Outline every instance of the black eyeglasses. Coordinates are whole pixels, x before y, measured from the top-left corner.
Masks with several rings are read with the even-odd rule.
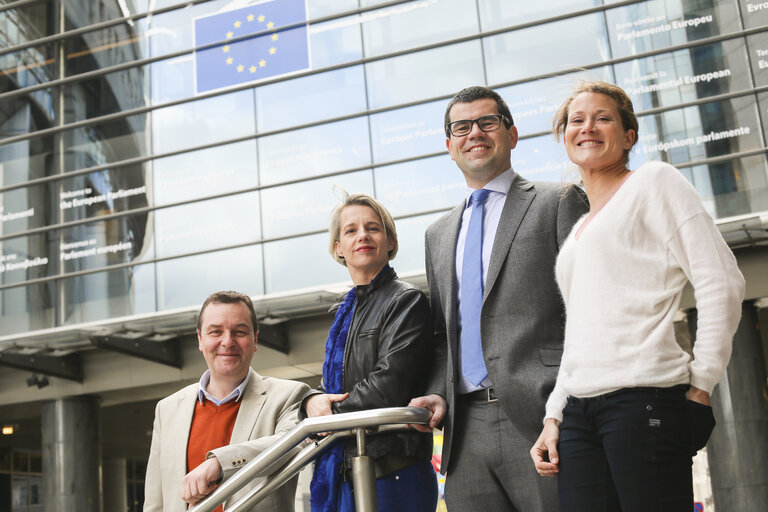
[[[486,132],[496,131],[500,128],[502,120],[509,126],[511,123],[506,116],[499,114],[488,115],[472,120],[458,120],[448,124],[447,129],[450,134],[457,137],[466,135],[471,132],[473,123],[477,124],[481,131]]]

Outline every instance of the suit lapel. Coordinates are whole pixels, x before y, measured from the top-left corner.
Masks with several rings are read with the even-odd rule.
[[[495,237],[484,290],[483,300],[485,300],[493,286],[506,259],[512,242],[515,237],[524,218],[536,194],[533,184],[524,179],[520,175],[515,174],[504,205]]]
[[[262,377],[250,368],[250,378],[240,406],[230,440],[230,444],[245,442],[252,438],[252,433],[255,429],[257,420],[266,400],[266,386]]]
[[[458,338],[457,314],[456,251],[456,245],[466,202],[462,202],[449,213],[440,227],[435,244],[430,246],[430,250],[434,251],[435,270],[434,274],[438,281],[437,285],[443,298],[443,306],[450,351],[452,368],[455,368]]]

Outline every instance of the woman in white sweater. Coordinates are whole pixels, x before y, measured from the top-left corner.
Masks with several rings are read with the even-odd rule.
[[[600,81],[581,84],[559,110],[554,122],[555,135],[563,138],[570,160],[578,166],[590,204],[590,211],[576,223],[557,258],[556,275],[567,310],[564,351],[556,386],[548,400],[543,431],[530,453],[540,475],[557,476],[562,511],[581,511],[690,510],[693,503],[690,459],[706,442],[714,425],[709,396],[730,359],[732,338],[740,317],[745,283],[734,258],[692,186],[675,167],[659,161],[647,162],[631,172],[627,167],[629,152],[637,140],[638,125],[630,100],[621,88]],[[672,321],[687,280],[694,286],[699,321],[692,358],[676,343]]]

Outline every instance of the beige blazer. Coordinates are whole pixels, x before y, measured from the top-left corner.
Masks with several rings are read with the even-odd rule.
[[[222,465],[225,479],[230,477],[241,467],[258,455],[298,422],[297,410],[300,399],[310,389],[306,384],[286,380],[263,377],[250,368],[250,379],[245,391],[232,434],[230,445],[213,450]],[[188,508],[180,496],[182,478],[187,474],[186,465],[188,438],[198,393],[199,385],[195,383],[158,402],[156,408],[150,452],[146,475],[144,512],[183,512]],[[252,509],[253,512],[293,512],[297,480],[297,476]],[[236,494],[224,506],[230,505],[263,479],[256,479],[253,483]]]

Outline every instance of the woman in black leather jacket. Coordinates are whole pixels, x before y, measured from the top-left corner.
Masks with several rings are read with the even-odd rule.
[[[386,407],[406,406],[411,398],[422,394],[431,361],[431,333],[427,300],[420,290],[400,280],[387,262],[395,256],[398,246],[395,225],[389,212],[370,196],[357,194],[347,197],[332,215],[330,252],[338,262],[346,266],[355,286],[330,309],[335,316],[326,344],[322,386],[303,399],[301,413],[309,417]],[[430,462],[432,451],[432,435],[411,431],[368,436],[366,444],[367,455],[375,459],[378,502],[380,512],[434,512],[437,500],[436,476]],[[354,498],[348,475],[349,461],[356,453],[353,440],[331,448],[315,461],[315,472],[311,486],[312,511],[354,511]]]

